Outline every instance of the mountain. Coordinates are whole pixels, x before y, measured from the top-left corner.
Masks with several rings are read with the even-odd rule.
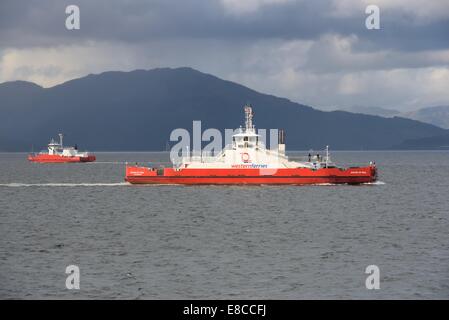
[[[422,150],[449,150],[449,132],[447,134],[429,137],[414,139],[409,139],[394,147],[395,149]]]
[[[387,149],[400,144],[405,140],[444,135],[446,131],[435,126],[403,118],[388,118],[339,111],[325,112],[281,98],[257,92],[244,86],[188,68],[161,68],[150,70],[137,70],[129,72],[107,72],[75,79],[50,88],[42,88],[29,82],[11,82],[0,84],[0,151],[28,151],[33,144],[35,150],[45,147],[50,137],[56,137],[58,132],[65,132],[67,145],[77,143],[80,149],[99,150],[164,150],[172,129],[183,128],[191,130],[193,120],[202,120],[202,130],[209,128],[235,128],[243,123],[243,105],[249,101],[253,106],[257,128],[282,128],[286,130],[287,146],[289,150],[323,149],[328,144],[334,149]]]
[[[428,107],[419,109],[414,111],[406,112],[402,112],[395,110],[378,107],[374,107],[354,106],[355,107],[342,108],[340,109],[345,111],[370,115],[375,115],[385,117],[387,118],[396,116],[415,120],[426,123],[432,124],[445,129],[449,129],[449,106],[444,106]]]
[[[353,106],[353,107],[344,108],[343,111],[348,111],[348,112],[364,114],[369,115],[374,115],[383,117],[388,118],[396,116],[402,116],[400,111],[378,107]]]
[[[403,116],[412,119],[428,123],[447,129],[449,129],[449,106],[436,106],[432,107],[422,108],[418,110],[406,113],[403,113]]]

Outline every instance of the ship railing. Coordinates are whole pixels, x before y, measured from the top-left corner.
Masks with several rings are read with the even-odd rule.
[[[289,159],[293,161],[302,162],[309,162],[309,158],[308,156],[290,156]],[[317,160],[315,156],[312,156],[310,160],[313,162],[315,160]]]
[[[308,156],[292,156],[288,158],[292,161],[299,162],[308,162],[325,164],[327,163],[328,166],[335,165],[330,159],[326,162],[326,159],[324,156],[320,156],[319,160],[316,155],[314,155],[309,158]]]
[[[325,162],[326,160],[326,158],[325,157],[320,155],[320,156],[319,160],[316,155],[312,155],[310,158],[307,156],[290,156],[289,159],[293,161],[306,162]]]

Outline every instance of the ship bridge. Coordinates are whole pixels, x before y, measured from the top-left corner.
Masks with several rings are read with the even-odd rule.
[[[259,147],[259,142],[261,145],[260,139],[260,135],[258,135],[252,121],[254,115],[252,111],[252,107],[249,105],[244,106],[245,118],[245,128],[240,127],[239,133],[232,135],[232,149],[236,150],[237,149],[251,149]]]
[[[49,144],[48,145],[48,154],[51,155],[55,155],[60,153],[63,148],[63,134],[61,133],[59,134],[58,134],[60,139],[59,143],[57,142],[52,138]]]

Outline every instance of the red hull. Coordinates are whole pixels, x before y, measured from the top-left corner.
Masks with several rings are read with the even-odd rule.
[[[295,185],[318,184],[328,183],[333,184],[357,184],[374,182],[377,178],[376,168],[373,166],[344,169],[336,168],[325,168],[314,170],[305,168],[287,169],[279,169],[273,172],[257,169],[184,169],[177,171],[171,168],[159,169],[159,170],[143,167],[127,167],[125,180],[133,184],[172,184],[195,185],[246,185],[250,184],[259,185],[265,184],[270,185]]]
[[[73,163],[88,162],[92,162],[96,161],[96,157],[94,155],[90,155],[86,157],[72,156],[74,157],[67,157],[58,155],[38,154],[36,155],[30,155],[28,156],[28,160],[32,162],[45,163]]]

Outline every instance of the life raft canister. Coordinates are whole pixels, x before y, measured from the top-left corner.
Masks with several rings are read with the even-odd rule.
[[[246,152],[242,153],[241,152],[241,157],[243,162],[245,163],[249,163],[250,161],[250,157],[248,153]]]

